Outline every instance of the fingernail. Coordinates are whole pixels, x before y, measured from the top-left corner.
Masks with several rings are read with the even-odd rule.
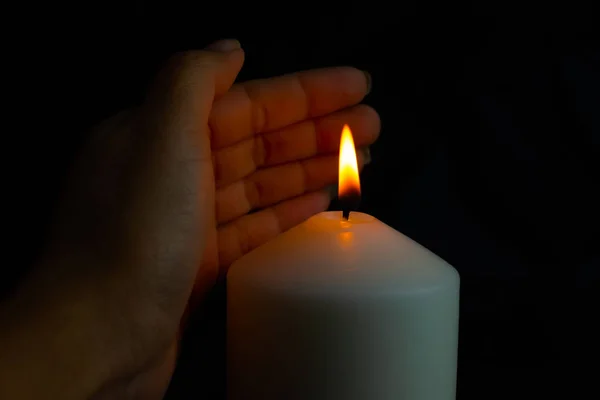
[[[331,199],[333,199],[337,197],[338,193],[338,186],[335,184],[334,184],[327,186],[325,189]]]
[[[370,163],[371,161],[371,157],[370,148],[368,147],[366,147],[362,149],[364,158],[364,165],[366,165]]]
[[[226,53],[242,48],[240,42],[235,39],[222,39],[214,42],[205,48],[208,50]]]
[[[367,93],[368,95],[371,91],[372,85],[372,78],[370,73],[366,71],[363,70],[362,72],[364,73],[366,81],[367,87],[366,95]]]

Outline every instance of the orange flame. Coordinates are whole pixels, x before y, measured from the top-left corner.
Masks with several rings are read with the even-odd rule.
[[[338,196],[340,197],[347,196],[351,194],[360,195],[360,183],[357,156],[353,139],[352,133],[348,125],[344,125],[342,132],[340,144],[339,163],[339,175]]]

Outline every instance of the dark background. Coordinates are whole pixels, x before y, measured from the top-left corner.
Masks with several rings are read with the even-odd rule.
[[[90,126],[117,111],[138,103],[149,80],[167,57],[177,51],[203,47],[217,38],[239,38],[247,54],[241,81],[309,68],[344,64],[370,71],[374,88],[365,101],[377,109],[382,119],[382,137],[371,149],[373,160],[362,175],[363,201],[361,208],[424,245],[455,266],[461,275],[461,310],[458,399],[543,398],[551,394],[577,398],[599,392],[593,385],[599,371],[597,354],[600,253],[599,242],[600,54],[592,23],[594,12],[575,2],[554,10],[545,6],[486,2],[486,7],[466,2],[441,5],[419,2],[346,1],[337,4],[321,2],[254,4],[177,1],[164,2],[106,2],[32,10],[7,42],[4,71],[5,100],[12,104],[5,114],[5,179],[9,244],[3,286],[8,290],[36,257],[64,173]],[[220,398],[224,385],[223,336],[224,291],[218,286],[203,311],[197,315],[184,342],[182,358],[167,398],[175,399],[204,387],[208,398]]]

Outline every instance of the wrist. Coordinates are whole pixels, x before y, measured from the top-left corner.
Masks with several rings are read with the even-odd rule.
[[[85,296],[62,290],[48,282],[42,283],[34,276],[18,289],[14,296],[3,304],[0,313],[0,320],[2,327],[0,334],[1,357],[0,362],[0,375],[3,379],[0,385],[0,398],[17,398],[24,399],[51,398],[74,399],[88,398],[110,377],[110,366],[102,353],[101,342],[92,328],[97,325],[93,324],[94,313]]]

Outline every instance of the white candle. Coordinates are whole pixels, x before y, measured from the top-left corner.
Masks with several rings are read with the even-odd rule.
[[[459,275],[451,266],[425,248],[373,217],[353,211],[347,221],[340,212],[326,212],[317,215],[253,251],[231,266],[227,280],[228,399],[233,400],[310,400],[332,399],[349,400],[450,400],[455,398],[459,302]]]

